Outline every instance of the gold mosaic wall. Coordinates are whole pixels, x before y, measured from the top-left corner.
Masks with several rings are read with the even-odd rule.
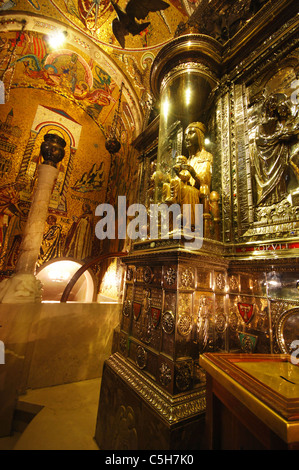
[[[39,149],[46,132],[54,132],[64,138],[67,144],[64,158],[59,167],[59,174],[52,195],[39,262],[40,265],[58,257],[67,257],[79,261],[99,255],[104,248],[102,243],[94,236],[95,219],[94,214],[97,205],[104,202],[115,203],[118,195],[125,195],[136,186],[137,170],[136,160],[130,146],[135,130],[134,120],[127,102],[121,99],[122,120],[120,135],[121,149],[112,159],[105,147],[105,138],[108,134],[119,98],[120,89],[107,73],[96,63],[73,47],[68,46],[57,52],[50,52],[42,35],[28,32],[19,38],[18,33],[12,32],[0,36],[0,69],[3,73],[16,39],[20,39],[16,47],[11,68],[5,73],[6,101],[0,108],[0,191],[1,195],[0,218],[0,239],[1,247],[0,268],[2,277],[9,276],[14,269],[36,179],[36,169],[41,160]]]

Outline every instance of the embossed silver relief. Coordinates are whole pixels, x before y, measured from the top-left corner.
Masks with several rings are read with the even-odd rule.
[[[172,379],[171,370],[166,363],[162,363],[159,369],[159,379],[162,385],[166,387],[167,386],[168,386]]]
[[[176,281],[176,271],[174,268],[170,267],[169,267],[165,269],[164,279],[167,285],[168,284],[170,286],[174,284]]]
[[[239,280],[237,276],[233,275],[232,274],[229,278],[228,282],[229,284],[229,290],[231,291],[235,291],[235,292],[239,290]]]
[[[192,329],[192,317],[189,313],[185,312],[183,312],[179,317],[177,324],[177,328],[178,332],[181,336],[188,336],[190,333]]]
[[[136,374],[136,370],[131,370],[123,363],[119,362],[118,358],[114,356],[110,356],[108,360],[110,367],[120,375],[124,381],[130,383],[133,389],[137,391],[149,405],[159,413],[162,411],[164,419],[166,419],[169,424],[178,422],[182,419],[187,419],[205,411],[206,407],[205,392],[204,388],[200,387],[195,391],[192,392],[192,399],[187,402],[179,396],[176,396],[177,400],[169,402],[166,395],[162,398],[151,385],[149,387],[149,382],[140,372]]]
[[[232,331],[236,331],[238,326],[239,321],[239,317],[236,311],[237,307],[235,307],[231,309],[229,313],[229,326]]]
[[[194,273],[192,268],[188,267],[183,269],[180,276],[181,280],[181,285],[184,287],[189,288],[193,285],[194,279]]]
[[[151,305],[151,290],[147,288],[146,287],[143,291],[142,312],[141,324],[139,326],[139,332],[141,341],[146,342],[144,343],[149,344],[152,338],[152,330],[153,324],[152,326]]]
[[[226,329],[226,318],[224,314],[221,313],[217,315],[215,321],[215,327],[217,332],[220,333],[224,333],[224,332]]]
[[[217,118],[217,126],[218,132],[217,136],[218,152],[222,157],[221,165],[222,167],[221,181],[222,187],[222,211],[223,231],[224,241],[228,242],[231,241],[231,178],[230,145],[230,106],[228,93],[226,92],[218,101],[216,114]],[[225,93],[225,83],[222,87]]]
[[[144,289],[143,294],[144,295],[143,300],[143,309],[146,314],[148,314],[150,310],[151,306],[151,290],[149,289]]]
[[[299,117],[299,109],[298,102],[292,102],[291,96],[292,88],[292,82],[296,77],[295,71],[291,66],[282,68],[265,82],[262,76],[257,84],[250,87],[249,92],[256,94],[250,114],[248,129],[250,154],[252,167],[252,179],[254,191],[254,222],[244,235],[247,240],[294,237],[299,235],[298,225],[299,215],[299,143],[298,139]],[[257,96],[262,99],[258,100]]]
[[[136,362],[137,366],[141,369],[143,369],[146,367],[147,363],[147,353],[145,349],[141,346],[139,346],[137,347],[136,356]]]
[[[224,290],[225,286],[226,286],[225,275],[224,273],[220,272],[219,273],[215,273],[215,285],[216,289],[220,290]]]
[[[167,334],[169,334],[173,333],[175,326],[175,316],[172,311],[168,310],[169,311],[165,311],[162,316],[162,327],[163,331]]]
[[[184,363],[176,365],[175,379],[175,383],[179,391],[185,391],[190,388],[192,380],[192,374],[190,365],[188,363],[184,362]]]
[[[127,299],[128,300],[125,300],[123,307],[123,314],[124,316],[129,317],[131,315],[132,309],[132,304],[131,300]]]
[[[253,161],[255,170],[256,192],[256,203],[258,206],[263,205],[267,206],[279,203],[288,196],[287,183],[287,177],[290,165],[297,175],[299,170],[294,161],[298,153],[295,148],[295,153],[292,152],[292,146],[297,142],[296,131],[298,123],[292,113],[291,106],[286,95],[282,93],[274,93],[265,99],[263,107],[263,115],[260,123],[257,128],[255,137],[256,151],[253,156]]]
[[[134,409],[129,406],[121,405],[118,410],[115,416],[113,428],[115,430],[112,439],[112,448],[116,450],[121,450],[125,449],[132,450],[137,448],[138,444],[138,439],[135,420],[136,421]]]
[[[152,271],[150,267],[145,267],[143,271],[143,279],[145,283],[150,283],[152,281],[153,275]]]
[[[127,355],[127,338],[123,336],[121,336],[119,340],[119,348],[121,353],[125,355],[126,353]]]
[[[127,270],[126,278],[129,282],[133,280],[134,272],[132,267],[128,267]]]
[[[239,339],[241,347],[242,352],[249,354],[253,353],[255,350],[258,339],[258,336],[250,334],[247,334],[243,332],[239,332]]]
[[[210,322],[209,318],[211,309],[211,299],[204,296],[201,296],[199,304],[197,319],[196,329],[197,335],[197,340],[199,348],[199,352],[202,353],[208,349],[213,343],[213,339],[209,337]]]

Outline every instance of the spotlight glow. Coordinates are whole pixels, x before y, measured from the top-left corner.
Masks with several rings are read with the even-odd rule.
[[[191,88],[187,88],[185,92],[185,97],[186,105],[188,106],[190,104],[191,100],[191,94],[192,96]]]
[[[48,274],[49,279],[50,279],[55,282],[62,282],[67,280],[70,278],[70,274],[69,270],[65,270],[60,264],[60,270],[58,267],[58,269],[54,267],[52,269],[50,268],[49,267]]]
[[[51,48],[56,49],[60,48],[65,42],[66,40],[66,32],[58,31],[54,33],[53,33],[48,36],[48,42]]]
[[[170,105],[169,100],[166,98],[164,101],[162,106],[164,118],[166,119],[168,117]]]

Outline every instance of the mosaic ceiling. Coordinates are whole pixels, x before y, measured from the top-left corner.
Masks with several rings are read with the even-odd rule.
[[[69,1],[63,0],[50,0],[51,4],[55,7],[59,15],[75,27],[78,28],[94,40],[101,46],[107,46],[113,51],[117,51],[121,48],[113,32],[112,24],[117,15],[114,8],[120,7],[123,11],[127,4],[127,0],[116,0],[114,7],[110,0],[73,0]],[[160,4],[170,5],[167,8],[154,12],[149,11],[147,18],[148,27],[135,36],[129,35],[126,38],[125,48],[127,52],[134,51],[143,52],[145,48],[150,51],[162,46],[174,33],[180,21],[185,20],[193,11],[199,2],[198,0],[171,0],[167,2],[157,1],[157,9]],[[153,1],[148,1],[147,4],[153,4]]]
[[[151,66],[158,51],[176,35],[186,32],[184,28],[187,23],[195,25],[198,32],[210,35],[223,43],[228,39],[259,9],[267,2],[262,0],[174,0],[12,0],[0,0],[0,31],[4,29],[20,30],[20,22],[24,17],[27,22],[25,30],[37,32],[43,36],[56,31],[65,31],[67,43],[73,45],[94,61],[108,74],[119,89],[124,81],[124,96],[132,110],[136,124],[136,136],[142,128],[142,124],[151,106],[151,99],[149,79]],[[18,17],[19,24],[9,24],[3,20],[9,16],[13,18]],[[135,19],[134,24],[127,24],[128,14]]]
[[[116,9],[121,8],[124,12],[127,6],[133,6],[134,11],[140,7],[140,1],[114,0],[67,0],[1,0],[0,5],[0,12],[3,17],[9,15],[13,17],[23,14],[27,22],[26,30],[37,31],[42,34],[48,34],[58,29],[66,30],[67,36],[67,42],[74,44],[86,53],[102,67],[119,87],[123,81],[126,85],[124,94],[129,103],[136,107],[135,118],[139,123],[139,129],[148,105],[149,75],[151,65],[159,49],[173,37],[179,25],[186,22],[198,6],[201,0],[170,0],[166,2],[159,0],[144,1],[146,9],[141,14],[137,12],[137,23],[145,23],[146,27],[137,34],[127,34],[122,41],[113,24],[117,19]]]

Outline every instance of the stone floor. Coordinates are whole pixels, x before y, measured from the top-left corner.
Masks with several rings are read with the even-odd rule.
[[[41,405],[42,408],[22,432],[15,432],[12,436],[0,438],[0,450],[99,450],[94,438],[100,389],[101,378],[33,390],[28,390],[25,395],[20,396],[20,401],[27,404]]]

